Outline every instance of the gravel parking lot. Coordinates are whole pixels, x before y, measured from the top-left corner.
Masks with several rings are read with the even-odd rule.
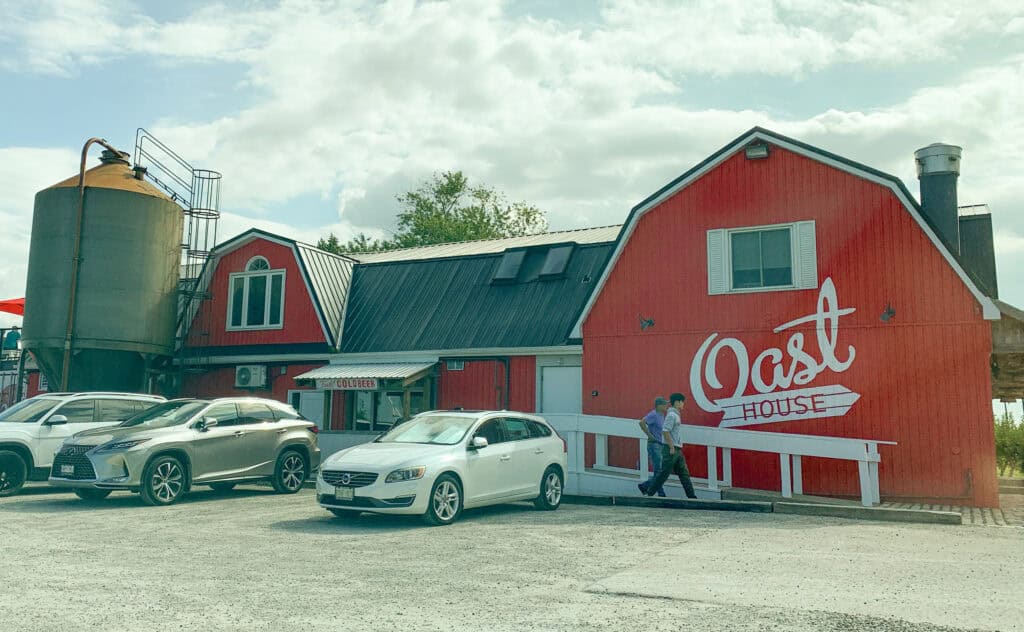
[[[1012,629],[1024,619],[1019,590],[1024,581],[1024,530],[1012,528],[893,525],[794,516],[566,505],[554,513],[538,512],[525,503],[471,511],[452,527],[426,528],[417,519],[368,516],[342,521],[319,509],[309,489],[294,496],[277,496],[265,488],[251,487],[224,494],[199,490],[178,506],[145,508],[136,496],[118,494],[92,505],[67,494],[34,487],[24,496],[0,500],[0,629],[5,630],[395,630],[867,630]]]

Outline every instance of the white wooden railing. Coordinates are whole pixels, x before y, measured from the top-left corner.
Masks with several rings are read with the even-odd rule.
[[[895,445],[895,442],[886,441],[765,432],[685,425],[683,432],[684,444],[706,446],[709,475],[707,479],[693,478],[699,497],[721,498],[721,487],[732,487],[732,449],[773,453],[779,454],[781,469],[781,493],[786,499],[803,492],[801,456],[857,461],[862,505],[872,506],[880,503],[878,473],[879,445]],[[543,415],[567,442],[568,469],[566,485],[567,493],[606,495],[621,493],[636,493],[635,483],[648,477],[648,458],[644,442],[646,438],[635,420],[601,416],[550,413]],[[609,436],[641,439],[639,470],[607,465],[607,440]],[[584,434],[595,434],[595,463],[590,469],[585,465]],[[721,451],[721,478],[719,478],[719,451]]]

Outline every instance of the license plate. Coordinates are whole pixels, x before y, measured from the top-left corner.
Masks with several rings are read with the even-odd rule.
[[[335,499],[340,500],[351,501],[354,497],[354,492],[353,488],[345,487],[335,487]]]
[[[60,471],[62,475],[74,475],[74,465],[61,465]]]

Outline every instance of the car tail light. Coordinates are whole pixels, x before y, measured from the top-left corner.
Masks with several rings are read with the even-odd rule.
[[[318,426],[314,425],[308,427],[308,430],[315,435],[319,433],[320,430]]]

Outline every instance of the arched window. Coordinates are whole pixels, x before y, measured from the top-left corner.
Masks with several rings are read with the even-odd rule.
[[[275,329],[283,327],[285,270],[281,269],[276,270],[272,269],[268,260],[262,256],[255,256],[248,261],[243,272],[231,274],[229,280],[229,299],[227,325],[227,330],[266,329]]]
[[[249,261],[246,267],[246,271],[250,272],[270,270],[270,265],[266,258],[260,256],[256,256]]]

